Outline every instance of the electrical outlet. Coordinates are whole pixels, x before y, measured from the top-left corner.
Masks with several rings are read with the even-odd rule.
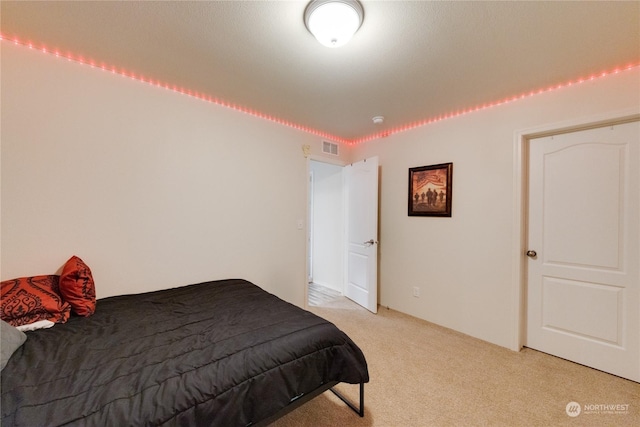
[[[417,287],[413,287],[413,296],[417,298],[420,296],[420,289]]]

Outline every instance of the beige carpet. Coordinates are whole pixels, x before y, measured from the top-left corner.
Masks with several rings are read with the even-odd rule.
[[[367,358],[371,380],[365,387],[365,418],[360,418],[328,391],[274,423],[272,427],[374,426],[640,426],[640,384],[617,377],[529,349],[514,352],[382,307],[376,316],[343,298],[319,307],[309,307],[311,311],[333,322],[358,344]],[[337,387],[357,403],[357,386],[341,384]],[[571,402],[580,403],[581,413],[574,418],[567,415],[566,407]]]

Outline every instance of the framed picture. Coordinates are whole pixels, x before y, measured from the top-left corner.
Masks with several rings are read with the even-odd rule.
[[[452,175],[453,163],[445,163],[436,165],[418,167],[409,169],[408,198],[408,216],[424,216],[451,217],[452,207]]]

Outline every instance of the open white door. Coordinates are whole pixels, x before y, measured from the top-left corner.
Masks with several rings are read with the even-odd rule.
[[[638,261],[640,256],[640,185],[640,122],[632,122],[613,126],[533,139],[530,146],[530,169],[528,292],[528,313],[527,346],[635,381],[640,381],[640,273]]]
[[[345,167],[347,231],[346,282],[345,296],[349,298],[372,312],[377,314],[377,250],[378,238],[377,234],[378,224],[378,157],[373,157]]]

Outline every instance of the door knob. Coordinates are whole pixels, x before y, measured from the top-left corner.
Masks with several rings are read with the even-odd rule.
[[[527,256],[531,258],[535,258],[537,256],[537,252],[534,250],[528,250],[526,253]]]
[[[365,242],[362,243],[365,245],[370,246],[378,242],[374,241],[376,240],[371,239]]]

